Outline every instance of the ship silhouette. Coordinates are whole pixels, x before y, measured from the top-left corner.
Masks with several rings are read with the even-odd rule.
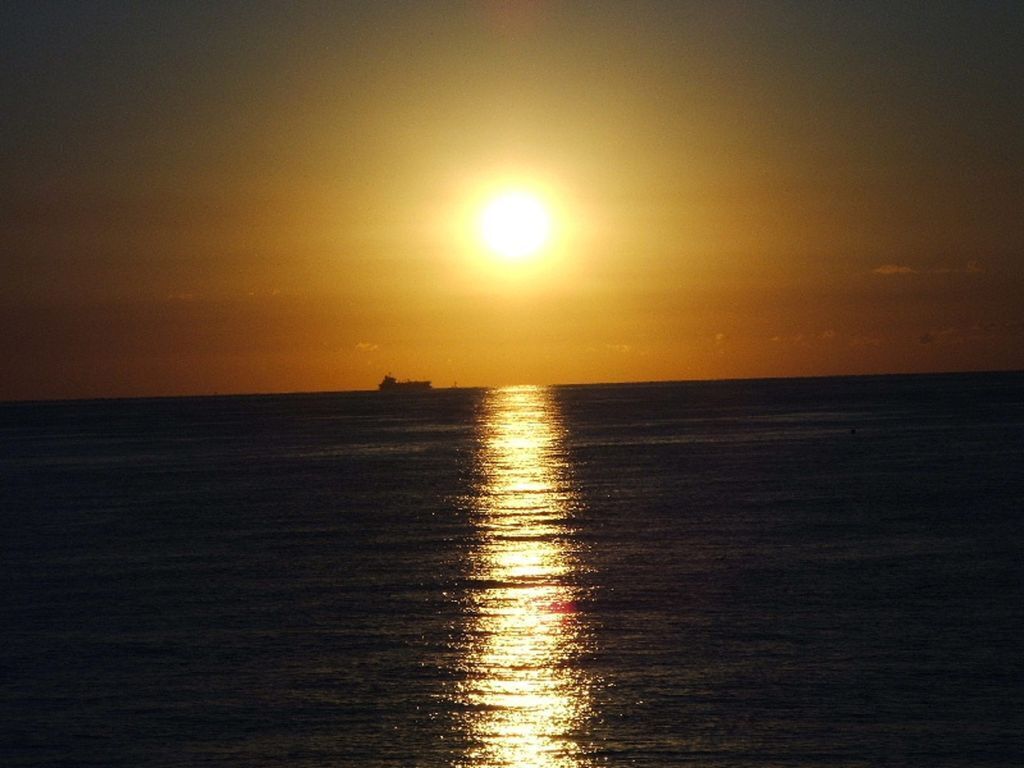
[[[385,376],[378,386],[378,389],[383,392],[417,392],[426,391],[432,389],[432,385],[430,381],[419,381],[409,380],[399,381],[389,373]]]

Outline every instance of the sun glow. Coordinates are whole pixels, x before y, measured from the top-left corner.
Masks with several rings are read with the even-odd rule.
[[[539,198],[527,192],[513,191],[504,193],[490,200],[484,207],[480,217],[480,232],[484,242],[491,251],[509,260],[520,260],[536,254],[550,240],[552,224],[549,211]]]

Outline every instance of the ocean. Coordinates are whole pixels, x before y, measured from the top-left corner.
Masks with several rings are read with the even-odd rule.
[[[614,766],[1021,766],[1024,760],[1024,373],[1001,373],[443,390],[397,396],[377,392],[0,404],[0,507],[3,596],[0,653],[0,764],[7,766],[352,766],[555,767]]]

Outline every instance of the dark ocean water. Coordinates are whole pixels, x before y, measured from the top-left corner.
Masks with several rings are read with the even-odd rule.
[[[3,604],[0,652],[0,764],[7,766],[768,766],[1021,766],[1024,756],[1024,374],[993,374],[439,391],[403,398],[366,393],[18,404],[0,404],[0,506]]]

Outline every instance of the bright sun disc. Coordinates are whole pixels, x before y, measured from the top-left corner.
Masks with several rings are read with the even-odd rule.
[[[485,243],[493,252],[510,259],[520,259],[536,253],[549,239],[551,227],[551,219],[544,205],[535,197],[527,193],[513,192],[501,195],[489,202],[484,209],[480,220],[481,232]]]

